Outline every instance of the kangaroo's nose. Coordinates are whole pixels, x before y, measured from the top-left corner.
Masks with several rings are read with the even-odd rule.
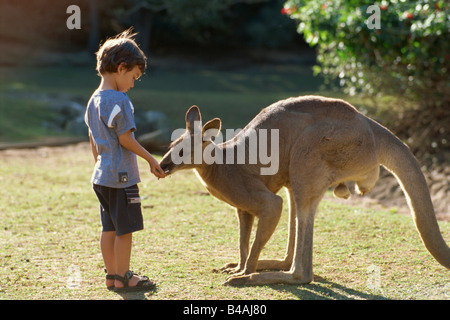
[[[167,163],[163,161],[160,164],[160,166],[163,170],[165,174],[169,174],[172,168],[170,167],[172,167],[171,163]]]

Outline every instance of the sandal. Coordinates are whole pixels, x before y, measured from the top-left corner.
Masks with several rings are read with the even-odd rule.
[[[124,276],[124,277],[117,275],[115,275],[115,280],[117,280],[123,283],[124,287],[120,288],[114,288],[115,293],[116,292],[122,292],[143,291],[149,291],[155,288],[156,287],[156,283],[149,279],[148,277],[144,276],[140,276],[133,272],[134,271],[129,270]],[[133,276],[134,275],[138,276],[142,279],[136,284],[136,286],[131,287],[128,285],[129,281]]]
[[[107,274],[107,270],[105,268],[104,270],[106,274],[106,280],[115,280],[115,275],[113,275]],[[107,290],[112,291],[116,288],[115,287],[114,285],[110,286],[107,286]]]

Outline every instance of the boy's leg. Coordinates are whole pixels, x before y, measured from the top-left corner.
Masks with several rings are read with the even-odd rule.
[[[132,243],[132,233],[127,233],[127,234],[116,236],[115,245],[116,269],[116,274],[122,276],[129,270],[130,266],[130,262]]]
[[[110,204],[114,204],[114,202],[111,202],[111,198],[114,197],[114,189],[109,188],[104,186],[94,184],[93,187],[94,190],[100,203],[100,213],[102,225],[102,231],[100,239],[100,246],[103,259],[107,275],[115,275],[116,268],[115,264],[114,247],[115,238],[116,236],[115,227],[110,214],[112,208],[111,208]],[[106,279],[106,286],[110,287],[114,286],[114,279]]]
[[[130,263],[132,244],[132,233],[127,233],[127,234],[116,236],[115,243],[115,248],[114,253],[115,251],[116,274],[122,277],[124,277],[127,272],[130,268]],[[135,286],[141,279],[138,275],[133,275],[129,282],[129,287]],[[121,288],[124,286],[122,282],[115,280],[115,288]]]
[[[103,231],[101,235],[101,245],[102,253],[106,269],[108,274],[113,274],[124,277],[130,268],[130,261],[132,245],[132,233],[143,229],[143,220],[141,210],[139,194],[139,189],[137,185],[124,189],[117,189],[94,185],[94,188],[102,206],[101,212]],[[143,279],[135,274],[129,281],[128,286],[133,287]],[[119,281],[114,281],[114,286],[118,288],[123,288],[123,283]],[[112,281],[107,280],[107,286],[112,285]]]
[[[116,274],[123,277],[130,268],[130,263],[132,244],[132,233],[125,234],[117,237],[115,231],[110,231],[108,232],[102,232],[100,241],[102,254],[107,274],[113,275]],[[124,286],[120,281],[106,280],[106,287],[113,286],[120,288]],[[129,286],[131,287],[135,286],[141,278],[135,275],[130,279]]]
[[[111,275],[115,275],[116,271],[115,247],[115,242],[116,236],[115,231],[107,231],[101,233],[100,244],[102,254],[107,274]],[[106,286],[108,287],[114,285],[114,280],[106,279]]]

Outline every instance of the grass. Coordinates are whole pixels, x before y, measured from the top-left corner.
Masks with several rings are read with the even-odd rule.
[[[308,285],[276,285],[252,287],[230,287],[222,285],[227,275],[211,271],[238,259],[238,226],[233,208],[209,196],[191,171],[186,171],[158,181],[148,172],[146,163],[139,161],[142,179],[141,190],[145,229],[135,234],[131,265],[133,270],[150,276],[158,282],[158,290],[145,294],[118,295],[107,291],[104,287],[103,264],[99,248],[100,226],[97,201],[89,183],[92,166],[92,158],[87,143],[63,148],[1,151],[0,177],[3,187],[0,191],[2,202],[0,240],[0,299],[143,299],[156,300],[175,299],[179,300],[204,299],[393,299],[449,299],[449,273],[431,257],[422,244],[409,216],[342,205],[327,198],[320,205],[315,225],[314,266],[316,281]],[[287,237],[287,204],[279,225],[260,258],[279,258],[283,256]],[[440,222],[441,232],[449,242],[450,223]]]
[[[145,163],[140,161],[145,230],[135,234],[131,266],[133,270],[153,277],[159,285],[156,291],[143,295],[120,296],[105,289],[102,257],[99,248],[100,225],[97,201],[89,183],[93,162],[87,143],[63,148],[0,151],[1,212],[0,245],[0,299],[181,299],[449,299],[449,274],[425,250],[409,217],[385,211],[378,211],[346,206],[327,199],[322,202],[316,219],[314,253],[315,282],[308,285],[277,285],[253,287],[224,287],[225,275],[211,271],[238,259],[238,225],[233,209],[210,196],[191,172],[181,172],[169,178],[158,181],[149,174]],[[308,93],[339,96],[335,93],[319,91],[321,80],[312,77],[310,69],[304,66],[277,66],[224,71],[204,69],[185,71],[152,70],[128,93],[137,109],[162,111],[167,114],[172,129],[184,127],[183,115],[190,105],[198,104],[205,120],[215,117],[222,118],[224,128],[241,128],[263,107],[282,98]],[[18,69],[0,68],[0,142],[42,139],[59,133],[43,128],[42,123],[53,116],[42,96],[64,97],[85,104],[99,81],[92,68],[51,67]],[[281,258],[284,254],[287,235],[287,204],[279,225],[260,258]],[[441,232],[449,242],[450,223],[440,222]],[[350,100],[357,106],[370,105],[368,101],[357,97]]]

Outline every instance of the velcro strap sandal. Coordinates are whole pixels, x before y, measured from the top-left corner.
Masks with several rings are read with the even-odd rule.
[[[106,280],[115,280],[115,275],[108,274],[106,269],[104,269],[106,276],[105,275]],[[107,286],[107,289],[111,291],[113,291],[115,287],[114,285],[110,285],[112,286]]]
[[[114,290],[116,292],[123,292],[146,291],[150,291],[156,287],[156,283],[145,276],[140,276],[133,272],[133,271],[130,270],[126,272],[126,273],[123,277],[119,275],[115,275],[115,280],[122,282],[124,286],[121,288],[115,287]],[[140,279],[136,285],[131,287],[129,286],[129,282],[133,275],[137,275]]]

